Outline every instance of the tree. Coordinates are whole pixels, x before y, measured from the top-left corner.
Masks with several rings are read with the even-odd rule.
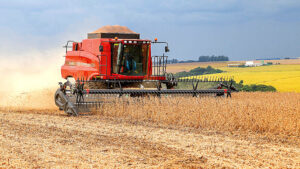
[[[199,62],[207,62],[222,61],[229,61],[229,58],[226,56],[221,55],[219,56],[211,55],[213,56],[200,56],[198,59]]]

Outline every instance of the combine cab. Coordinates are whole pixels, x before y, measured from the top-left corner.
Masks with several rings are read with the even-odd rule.
[[[61,68],[62,77],[68,81],[64,83],[60,83],[60,87],[55,94],[55,102],[59,109],[64,111],[70,115],[77,115],[82,110],[79,108],[83,106],[88,107],[101,104],[103,99],[94,99],[106,95],[116,95],[120,97],[124,95],[135,97],[154,95],[156,96],[176,94],[188,94],[192,96],[197,96],[201,94],[213,94],[217,96],[223,96],[227,93],[229,97],[232,88],[232,79],[228,78],[194,79],[177,79],[171,74],[166,74],[166,68],[168,56],[164,55],[169,51],[168,42],[160,42],[156,39],[152,41],[144,39],[140,39],[140,35],[123,26],[104,26],[96,31],[88,34],[88,38],[80,42],[68,41],[66,45],[66,54],[65,63]],[[199,82],[220,82],[225,89],[220,88],[215,89],[197,90]],[[160,56],[151,56],[151,45],[165,44],[165,53]],[[193,90],[183,89],[173,89],[179,83],[192,83]],[[73,83],[68,79],[74,79]]]

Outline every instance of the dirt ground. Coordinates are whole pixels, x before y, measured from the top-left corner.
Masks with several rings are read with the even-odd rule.
[[[293,143],[289,143],[282,140],[270,140],[255,133],[243,135],[239,133],[227,133],[201,129],[197,129],[167,126],[161,126],[151,123],[134,123],[130,122],[125,119],[105,117],[97,115],[89,115],[77,117],[68,117],[62,112],[52,110],[48,111],[39,111],[11,112],[0,111],[0,168],[117,168],[202,168],[220,168],[224,167],[233,168],[261,168],[265,167],[278,168],[300,168],[300,149],[299,142]]]

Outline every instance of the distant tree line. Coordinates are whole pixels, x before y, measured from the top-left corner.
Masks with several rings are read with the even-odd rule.
[[[211,55],[213,56],[201,56],[199,57],[198,62],[207,62],[222,61],[229,61],[229,58],[227,56],[219,55],[221,56],[217,56]]]
[[[201,56],[197,59],[199,60],[189,60],[181,61],[177,59],[173,59],[167,60],[167,64],[183,63],[201,62],[208,62],[223,61],[229,61],[229,58],[226,56],[221,55],[219,56],[211,55],[213,56]]]
[[[172,60],[167,60],[167,64],[172,64],[179,63],[179,60],[175,59],[170,59]]]

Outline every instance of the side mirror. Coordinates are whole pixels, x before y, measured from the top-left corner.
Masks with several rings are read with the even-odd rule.
[[[169,52],[170,51],[168,47],[169,46],[165,46],[165,52]]]
[[[103,52],[103,46],[101,44],[99,47],[99,51],[102,52]]]

